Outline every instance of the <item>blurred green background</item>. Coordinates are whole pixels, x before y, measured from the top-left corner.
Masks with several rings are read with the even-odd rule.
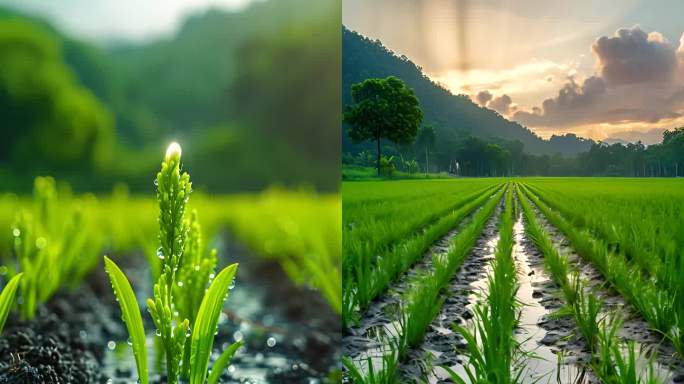
[[[340,179],[340,7],[339,0],[293,0],[241,1],[239,7],[211,6],[189,10],[172,30],[135,39],[125,35],[115,38],[83,33],[68,33],[55,8],[73,8],[84,24],[97,25],[98,20],[89,20],[83,8],[96,8],[100,2],[67,0],[56,2],[10,1],[0,8],[0,144],[0,191],[30,192],[34,176],[48,174],[70,183],[75,191],[109,192],[117,182],[125,182],[132,193],[152,191],[152,180],[165,147],[174,140],[183,146],[184,162],[193,179],[195,189],[211,193],[260,191],[272,185],[299,187],[321,192],[337,192]],[[139,20],[118,20],[122,24],[134,25]],[[139,10],[157,18],[156,10]]]

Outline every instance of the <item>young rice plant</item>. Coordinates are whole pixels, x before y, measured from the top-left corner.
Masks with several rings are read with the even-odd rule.
[[[181,170],[181,147],[173,142],[169,147],[155,182],[159,207],[159,246],[157,255],[161,262],[159,276],[154,286],[153,297],[147,300],[147,307],[156,328],[156,335],[160,337],[166,359],[167,381],[175,384],[182,378],[192,384],[217,383],[221,373],[242,343],[238,342],[228,347],[215,362],[210,373],[207,373],[219,316],[230,289],[234,285],[237,263],[226,267],[211,280],[216,263],[216,251],[204,252],[197,217],[194,212],[189,220],[185,218],[185,207],[192,189],[189,175]],[[105,269],[109,276],[122,312],[122,317],[128,330],[137,366],[139,379],[142,384],[148,383],[148,375],[145,333],[139,308],[135,295],[127,278],[113,261],[105,256]]]

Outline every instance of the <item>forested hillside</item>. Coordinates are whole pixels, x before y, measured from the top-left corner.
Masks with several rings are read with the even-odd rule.
[[[455,95],[429,79],[417,65],[404,56],[399,57],[382,45],[381,41],[373,41],[343,27],[342,84],[343,104],[349,103],[351,85],[367,78],[378,77],[397,76],[413,89],[419,99],[425,116],[424,123],[434,126],[437,138],[437,152],[446,147],[454,147],[471,135],[493,142],[512,141],[521,141],[525,152],[533,154],[556,154],[572,155],[588,150],[591,146],[591,141],[576,137],[575,135],[555,136],[548,140],[543,140],[525,127],[515,122],[509,121],[493,110],[481,107],[472,102],[467,95]],[[343,134],[343,151],[355,151],[366,149],[365,145],[353,145],[347,137]]]
[[[308,185],[325,190],[337,189],[339,174],[329,172],[339,166],[339,138],[339,89],[340,13],[337,1],[284,0],[253,3],[243,11],[233,12],[211,9],[189,16],[174,35],[143,43],[92,43],[67,36],[46,21],[8,9],[0,9],[0,64],[4,64],[0,84],[0,111],[5,118],[0,132],[7,137],[18,135],[23,147],[0,155],[0,174],[7,182],[2,188],[29,188],[33,175],[48,172],[70,181],[76,186],[88,184],[88,189],[109,189],[115,181],[125,181],[134,189],[147,188],[157,163],[157,153],[171,140],[181,141],[186,149],[188,162],[205,171],[196,174],[196,187],[216,191],[261,189],[273,183],[288,185]],[[48,113],[56,104],[75,121],[70,126]],[[21,89],[43,89],[41,98],[30,99]],[[55,136],[61,137],[63,148],[54,149]],[[87,149],[100,145],[97,158]],[[25,52],[33,52],[28,62]]]

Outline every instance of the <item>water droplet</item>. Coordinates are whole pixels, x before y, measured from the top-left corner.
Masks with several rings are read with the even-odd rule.
[[[15,237],[19,237],[21,234],[21,232],[19,228],[14,228],[12,232],[13,236]]]
[[[39,249],[40,249],[44,248],[47,244],[47,239],[44,237],[38,237],[35,242],[36,247]]]
[[[215,276],[214,272],[213,274],[212,272],[209,276],[209,279],[213,279]]]
[[[116,342],[111,340],[109,342],[108,340],[107,346],[109,350],[114,350],[116,347]]]
[[[228,288],[230,289],[228,290],[230,290],[234,289],[236,284],[236,280],[234,276],[233,279],[232,279],[230,284]]]
[[[218,319],[219,324],[223,324],[228,320],[228,316],[223,312],[222,311],[219,315],[219,321]]]
[[[108,378],[106,382],[106,384],[113,384],[113,380],[110,378]]]
[[[132,340],[129,338],[128,337],[127,344],[130,346],[134,345],[132,344]]]
[[[155,178],[153,182],[154,186],[157,187],[158,187],[158,180]]]
[[[155,336],[161,337],[161,333],[162,334],[160,329],[156,329],[155,334],[157,335]]]
[[[200,270],[200,266],[199,265],[195,265],[194,268],[195,271],[199,271]]]
[[[232,373],[235,372],[236,368],[235,366],[231,364],[228,368],[228,372]]]
[[[243,340],[244,336],[241,331],[235,331],[233,334],[233,339],[237,342]]]
[[[188,328],[185,334],[186,339],[187,338],[191,337],[191,332],[190,328]]]
[[[162,260],[166,259],[165,258],[163,251],[164,250],[160,247],[159,247],[156,252],[157,257]]]
[[[177,283],[178,287],[183,287],[184,283],[182,281],[178,281]]]
[[[269,337],[267,340],[267,346],[272,348],[273,347],[276,345],[276,339],[273,337]]]

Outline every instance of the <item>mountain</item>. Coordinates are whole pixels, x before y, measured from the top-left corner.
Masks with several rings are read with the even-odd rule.
[[[405,56],[398,56],[387,48],[378,40],[373,41],[343,26],[342,51],[342,100],[344,105],[351,103],[351,85],[369,78],[383,78],[391,75],[401,78],[415,93],[419,100],[424,113],[424,124],[430,124],[435,127],[438,151],[440,146],[450,146],[463,140],[468,134],[495,142],[508,141],[521,141],[525,152],[533,154],[555,154],[572,155],[589,150],[593,141],[580,138],[574,135],[553,136],[550,140],[544,140],[527,128],[515,122],[508,120],[497,112],[477,105],[467,95],[455,95],[427,77],[418,66]],[[347,136],[343,135],[343,152],[366,149],[366,145],[354,145]]]

